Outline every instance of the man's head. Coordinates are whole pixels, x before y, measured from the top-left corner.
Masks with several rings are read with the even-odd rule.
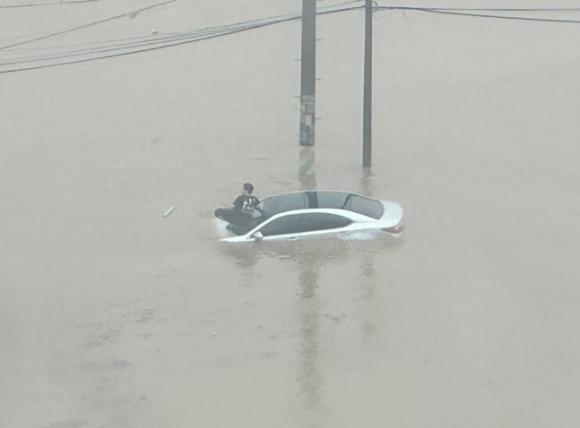
[[[250,183],[244,183],[243,186],[243,190],[249,194],[251,194],[253,191],[254,186]]]

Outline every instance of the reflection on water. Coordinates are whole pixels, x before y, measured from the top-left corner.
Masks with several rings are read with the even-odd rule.
[[[215,242],[215,248],[217,253],[232,261],[241,268],[246,270],[255,266],[261,259],[272,259],[287,260],[296,264],[300,271],[310,268],[310,264],[314,264],[319,267],[327,265],[338,265],[357,260],[361,261],[361,274],[367,277],[372,276],[374,269],[372,265],[373,255],[397,250],[402,243],[402,239],[386,235],[375,240],[350,240],[328,239],[321,240],[258,242],[237,243]]]
[[[377,286],[376,282],[371,279],[375,276],[374,260],[374,256],[370,253],[367,258],[363,258],[360,260],[360,264],[361,282],[360,280],[361,297],[364,301],[372,298]]]
[[[360,176],[359,185],[360,187],[359,192],[363,195],[374,197],[380,197],[374,194],[374,186],[372,169],[369,167],[363,167],[360,171]]]
[[[320,328],[319,299],[317,294],[318,288],[318,273],[319,265],[314,258],[300,258],[299,284],[301,292],[299,303],[300,317],[300,333],[301,345],[298,375],[305,406],[311,409],[318,409],[321,404],[321,389],[323,382],[319,359],[320,345],[319,340]]]
[[[241,285],[250,285],[255,278],[255,272],[256,266],[260,260],[277,259],[291,264],[297,269],[298,287],[299,291],[297,304],[299,313],[298,330],[300,347],[297,351],[299,364],[296,377],[299,384],[299,392],[302,405],[309,409],[318,409],[321,405],[321,396],[322,376],[319,364],[320,338],[320,304],[318,296],[318,280],[320,268],[328,264],[338,262],[348,256],[348,244],[340,241],[294,241],[290,242],[254,242],[238,245],[220,242],[216,243],[218,251],[238,265],[241,269],[243,278]]]
[[[256,265],[261,258],[263,253],[257,245],[261,245],[255,242],[239,243],[233,243],[219,242],[219,241],[215,243],[216,252],[223,255],[232,260],[240,267],[246,271]]]

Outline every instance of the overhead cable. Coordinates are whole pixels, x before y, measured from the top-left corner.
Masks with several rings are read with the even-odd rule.
[[[172,3],[177,0],[170,0],[140,9],[73,28],[0,47],[0,73],[5,73],[44,68],[122,56],[176,46],[224,36],[300,19],[301,13],[290,14],[184,32],[165,34],[153,34],[149,36],[97,42],[48,48],[23,50],[22,46],[33,42],[68,33],[130,15],[138,12]],[[539,18],[482,13],[484,11],[507,12],[516,10],[506,9],[429,8],[394,6],[376,6],[374,10],[400,10],[474,17],[565,23],[580,23],[580,21],[545,18]],[[317,15],[324,15],[363,9],[364,5],[352,5],[357,2],[353,1],[319,9]],[[580,11],[580,8],[551,9],[517,9],[517,11],[536,12]]]

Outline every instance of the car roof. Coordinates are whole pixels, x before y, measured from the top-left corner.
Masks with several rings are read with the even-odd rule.
[[[298,210],[317,209],[330,209],[351,211],[371,218],[380,219],[384,212],[384,207],[382,201],[353,193],[342,191],[323,190],[325,191],[304,191],[285,193],[266,198],[259,204],[267,219],[279,213]]]

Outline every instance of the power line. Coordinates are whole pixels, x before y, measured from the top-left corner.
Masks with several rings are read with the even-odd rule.
[[[508,15],[489,14],[481,13],[485,11],[494,12],[579,12],[580,8],[492,8],[433,8],[415,7],[393,6],[377,6],[374,10],[390,10],[413,11],[449,15],[472,17],[500,19],[513,20],[529,21],[553,23],[560,23],[579,24],[580,20],[571,20],[556,18],[547,18],[531,17]],[[471,11],[475,13],[468,13]]]
[[[91,47],[84,45],[80,48],[66,48],[61,52],[52,53],[44,49],[45,55],[34,55],[22,56],[11,61],[0,61],[0,73],[14,72],[65,65],[101,59],[116,57],[171,47],[232,34],[299,19],[302,14],[296,13],[257,20],[198,30],[192,32],[180,33],[169,35],[157,35],[135,39],[128,39],[124,41],[96,43]],[[5,49],[66,33],[128,15],[131,13],[127,13],[82,26],[26,41],[12,44],[0,48]],[[321,15],[346,11],[354,8],[338,8],[331,6],[320,11]],[[161,3],[151,7],[167,4],[177,0],[170,0],[169,2]],[[346,2],[350,4],[355,2]]]
[[[59,53],[49,53],[45,56],[39,55],[29,56],[10,62],[0,63],[0,73],[12,72],[50,67],[107,58],[160,49],[222,36],[258,28],[295,19],[296,15],[274,19],[250,22],[233,25],[198,30],[194,32],[146,37],[138,39],[118,41],[114,44],[108,43],[94,44],[94,48],[85,45],[81,48],[69,49]],[[70,60],[53,63],[35,64],[43,61],[63,59],[61,58],[75,58]],[[24,65],[17,68],[8,68],[14,65]],[[86,57],[81,57],[84,55],[93,55]]]
[[[401,6],[377,6],[373,9],[382,9],[405,10],[435,11],[480,11],[511,12],[557,12],[576,11],[580,11],[580,7],[574,8],[569,7],[567,8],[459,8],[425,7]]]
[[[30,0],[23,4],[19,3],[14,4],[14,2],[7,4],[0,4],[0,9],[31,7],[50,6],[78,3],[86,3],[90,2],[101,1],[102,0],[36,0],[34,1]]]
[[[129,12],[107,18],[87,24],[64,30],[46,35],[11,44],[10,45],[0,46],[0,50],[8,49],[22,45],[27,44],[61,35],[69,33],[114,20],[126,17],[132,15],[154,8],[167,5],[178,0],[167,0],[169,1],[162,2]]]
[[[301,13],[282,15],[268,18],[185,32],[125,39],[91,43],[80,46],[64,46],[38,51],[32,50],[28,53],[21,51],[11,51],[12,48],[64,34],[131,15],[138,12],[173,3],[178,0],[171,0],[153,5],[138,10],[125,13],[73,28],[0,47],[4,52],[4,57],[11,52],[18,56],[0,62],[0,73],[16,72],[71,64],[116,57],[156,50],[215,38],[300,19]],[[524,9],[488,8],[433,8],[398,6],[376,6],[374,10],[401,10],[462,16],[562,23],[580,23],[580,20],[567,20],[547,18],[538,18],[481,13],[479,12],[505,12],[509,11],[528,12],[561,12],[580,11],[580,8],[546,8]],[[317,15],[325,15],[363,9],[365,5],[354,5],[357,1],[350,1],[318,10]]]

